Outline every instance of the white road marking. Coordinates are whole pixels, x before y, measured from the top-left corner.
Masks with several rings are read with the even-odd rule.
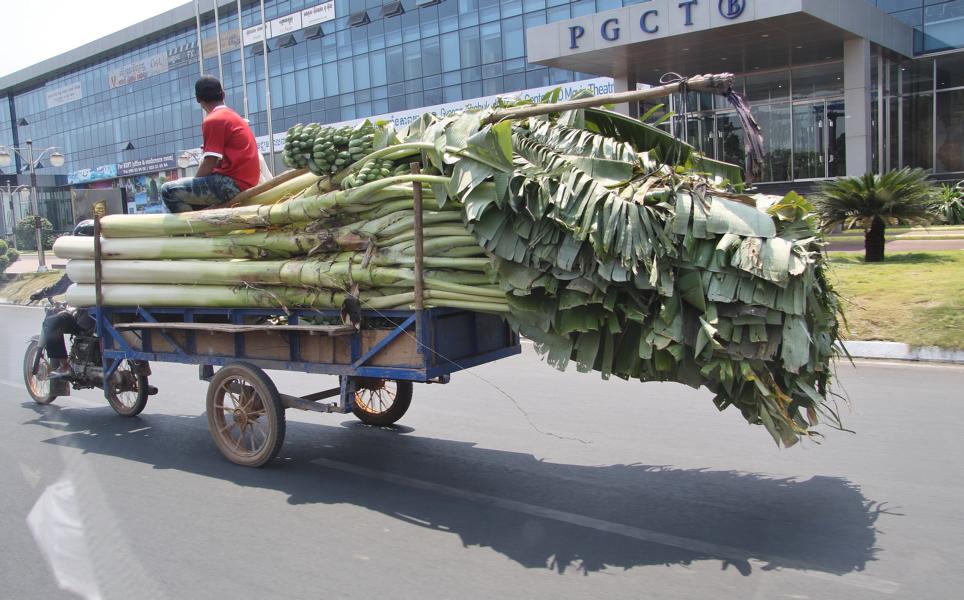
[[[677,548],[722,559],[748,561],[759,569],[769,564],[778,564],[780,569],[792,569],[800,574],[832,582],[886,594],[894,594],[901,584],[871,576],[858,574],[835,575],[819,571],[816,566],[763,553],[753,552],[739,548],[664,533],[531,504],[376,470],[335,460],[319,458],[310,462],[325,467],[356,475],[476,503],[609,533],[638,540]]]

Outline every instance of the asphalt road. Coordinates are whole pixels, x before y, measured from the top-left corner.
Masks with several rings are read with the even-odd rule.
[[[603,598],[946,598],[964,585],[964,522],[960,508],[964,493],[963,368],[863,362],[840,370],[840,380],[853,402],[842,414],[854,434],[825,429],[824,441],[778,451],[763,429],[746,426],[735,411],[716,412],[707,393],[676,385],[602,381],[595,375],[555,372],[531,352],[459,375],[447,386],[417,386],[412,408],[397,429],[366,428],[350,417],[289,412],[288,436],[279,460],[261,471],[234,466],[221,457],[207,431],[203,403],[205,388],[193,367],[156,364],[152,381],[162,389],[139,418],[119,418],[94,391],[80,392],[44,408],[30,401],[19,380],[24,340],[37,328],[42,313],[35,309],[0,305],[0,599],[78,597],[57,584],[109,598]],[[282,391],[306,393],[327,386],[325,378],[282,373],[275,378]],[[62,566],[56,578],[40,544]]]

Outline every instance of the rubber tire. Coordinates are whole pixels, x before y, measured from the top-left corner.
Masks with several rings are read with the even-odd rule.
[[[58,397],[52,393],[53,386],[48,386],[48,393],[43,396],[36,395],[30,384],[30,380],[33,376],[32,372],[35,353],[40,350],[40,344],[38,338],[33,338],[28,344],[24,357],[23,373],[25,386],[32,399],[37,403],[43,405],[50,404]]]
[[[127,407],[117,399],[112,389],[109,389],[106,394],[108,402],[111,407],[118,415],[126,417],[133,417],[138,415],[145,409],[149,395],[149,387],[148,376],[141,374],[137,374],[136,377],[138,395],[133,407]]]
[[[367,424],[378,426],[386,426],[394,424],[404,416],[410,406],[413,394],[413,382],[404,380],[390,380],[395,382],[397,387],[397,392],[393,403],[388,409],[382,412],[371,412],[361,408],[357,403],[353,402],[353,413],[358,419]]]
[[[276,386],[267,374],[257,366],[244,362],[236,362],[223,366],[211,379],[208,387],[206,406],[209,429],[219,450],[227,459],[236,464],[256,468],[265,465],[277,456],[283,444],[286,431],[285,410]],[[215,405],[218,389],[225,380],[232,377],[241,377],[254,388],[265,410],[265,416],[268,420],[268,437],[261,451],[250,457],[235,453],[224,441],[218,431],[218,425],[215,415]]]

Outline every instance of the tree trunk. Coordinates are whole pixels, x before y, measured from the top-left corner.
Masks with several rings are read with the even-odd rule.
[[[865,231],[865,262],[882,262],[885,258],[885,223],[881,217],[874,217],[869,228]]]

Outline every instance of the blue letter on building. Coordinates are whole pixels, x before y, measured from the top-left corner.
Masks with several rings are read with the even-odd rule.
[[[746,6],[746,0],[719,0],[718,8],[721,15],[728,19],[735,19],[742,15]]]
[[[685,0],[681,2],[677,5],[681,8],[684,8],[685,14],[684,26],[693,26],[692,15],[692,7],[694,4],[698,4],[698,0]]]
[[[584,27],[578,25],[574,26],[569,26],[571,39],[570,49],[574,49],[578,48],[577,40],[582,37],[585,33]]]
[[[642,30],[647,33],[655,33],[659,31],[659,26],[657,25],[650,27],[647,22],[648,17],[652,15],[658,15],[658,11],[655,9],[651,9],[646,11],[641,15],[640,22],[640,26]]]
[[[618,18],[610,18],[603,22],[601,26],[601,34],[604,40],[612,42],[618,40],[620,35],[620,28],[617,26],[610,27],[613,25],[618,25]]]

